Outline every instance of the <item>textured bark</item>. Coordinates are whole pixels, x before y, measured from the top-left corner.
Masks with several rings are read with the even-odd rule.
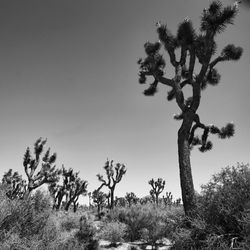
[[[191,168],[190,155],[190,148],[188,140],[189,134],[190,129],[192,124],[192,119],[193,118],[189,117],[188,118],[184,118],[183,123],[181,127],[178,132],[178,151],[179,161],[180,181],[181,185],[182,195],[184,210],[186,215],[192,217],[195,206],[196,208],[195,195],[193,181]]]
[[[113,188],[111,188],[110,193],[110,209],[113,209],[114,207],[114,191],[115,187]]]

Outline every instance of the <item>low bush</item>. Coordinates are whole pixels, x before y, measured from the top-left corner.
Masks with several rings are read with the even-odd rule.
[[[118,242],[122,242],[124,240],[126,233],[126,228],[127,228],[125,224],[117,221],[113,221],[111,222],[105,223],[101,228],[99,233],[98,236],[99,239],[102,239],[110,241],[111,245],[112,246],[116,247]]]
[[[177,214],[183,215],[183,208],[178,208],[169,210],[163,209],[152,204],[138,205],[140,204],[125,208],[116,208],[111,211],[107,216],[107,221],[118,221],[127,225],[127,230],[126,239],[130,241],[143,240],[155,246],[156,241],[164,237],[167,237],[170,232],[174,222],[173,218],[177,217]]]
[[[172,249],[188,249],[192,248],[197,249],[230,249],[228,248],[250,249],[250,217],[249,213],[250,187],[250,169],[248,164],[239,164],[235,167],[228,167],[221,170],[218,174],[214,175],[208,184],[202,186],[202,191],[200,195],[197,195],[197,218],[190,219],[183,217],[178,220],[177,223],[173,223],[172,232],[170,235],[173,245]]]
[[[94,219],[86,214],[84,215],[82,215],[80,219],[80,229],[76,232],[75,237],[78,241],[79,243],[83,244],[85,248],[83,249],[97,249],[98,243],[97,239],[96,238],[96,234],[97,230],[94,224],[93,220]]]

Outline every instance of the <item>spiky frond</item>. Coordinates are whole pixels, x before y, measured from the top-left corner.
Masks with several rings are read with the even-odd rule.
[[[243,49],[240,47],[236,47],[235,45],[231,44],[228,45],[222,50],[221,57],[223,57],[224,60],[239,60],[243,52]]]
[[[147,55],[153,55],[159,52],[161,45],[159,42],[154,43],[146,42],[144,45],[145,51]]]
[[[212,142],[211,141],[207,141],[205,145],[203,145],[199,148],[200,152],[204,152],[208,151],[212,149]]]
[[[218,72],[216,68],[214,68],[210,70],[207,77],[207,80],[209,84],[213,85],[213,86],[218,84],[221,78],[221,76]]]
[[[207,39],[205,36],[201,35],[200,35],[196,38],[195,45],[195,49],[196,55],[200,63],[203,63],[205,59],[206,58],[208,53],[212,55],[214,55],[216,51],[217,47],[216,43],[215,41],[211,41],[210,45],[208,48]]]
[[[213,1],[210,5],[208,10],[211,15],[218,15],[220,12],[222,8],[222,3],[219,1]]]
[[[238,8],[233,5],[234,6],[228,6],[223,9],[222,8],[221,2],[217,1],[215,1],[210,4],[210,6],[208,10],[205,9],[201,17],[201,31],[209,32],[208,31],[215,33],[214,34],[223,32],[228,24],[233,24],[233,21],[238,11]]]
[[[166,25],[159,25],[157,29],[158,35],[159,35],[159,39],[164,45],[166,50],[172,49],[176,49],[178,46],[177,40],[176,39],[169,30],[168,30]]]
[[[186,19],[179,25],[177,32],[177,40],[181,45],[185,45],[187,46],[193,44],[194,41],[196,36],[195,31],[193,27],[192,22],[190,20]]]
[[[225,127],[221,128],[220,134],[220,138],[225,139],[225,138],[229,138],[233,136],[235,132],[234,124],[232,123],[228,123]]]

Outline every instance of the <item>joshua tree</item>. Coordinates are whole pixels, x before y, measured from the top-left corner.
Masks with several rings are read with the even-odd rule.
[[[172,196],[171,192],[166,192],[166,196],[163,196],[163,199],[165,206],[171,206],[173,203],[173,194]]]
[[[64,184],[66,195],[65,193],[66,199],[65,209],[67,212],[69,208],[72,203],[73,203],[74,207],[74,212],[76,212],[77,204],[78,200],[80,195],[86,195],[87,193],[87,185],[88,185],[87,181],[83,180],[78,176],[79,174],[79,172],[73,172],[73,169],[70,168],[67,172],[64,168],[65,173],[64,177],[64,181],[63,186]]]
[[[138,199],[134,193],[132,192],[128,193],[126,193],[125,198],[128,203],[129,207],[133,204],[136,204],[138,200]]]
[[[72,203],[73,204],[74,210],[75,213],[79,204],[78,203],[79,196],[87,194],[87,181],[81,180],[79,176],[78,177],[79,172],[74,173],[72,168],[68,169],[66,169],[63,165],[61,170],[63,181],[62,179],[62,184],[52,183],[49,185],[49,189],[50,193],[54,199],[54,204],[53,208],[57,210],[59,210],[64,199],[64,209],[67,211]]]
[[[7,172],[3,175],[2,182],[3,185],[6,185],[7,190],[6,195],[11,199],[19,198],[23,198],[24,195],[27,190],[27,185],[25,180],[23,180],[21,174],[20,176],[18,172],[13,172],[12,168],[7,171],[9,172]]]
[[[146,42],[144,46],[147,58],[137,61],[140,66],[139,81],[141,84],[145,84],[148,77],[153,78],[153,83],[143,92],[147,96],[153,96],[157,91],[157,85],[162,84],[170,88],[167,99],[170,101],[174,99],[180,109],[181,113],[173,117],[177,120],[181,120],[182,124],[178,132],[178,148],[180,179],[181,184],[183,204],[186,215],[192,216],[195,205],[195,196],[191,169],[190,156],[190,151],[194,145],[198,145],[201,152],[204,152],[212,148],[212,143],[208,138],[208,134],[216,134],[219,138],[224,139],[233,136],[234,132],[234,125],[230,123],[220,129],[213,125],[207,125],[202,123],[197,111],[199,107],[201,98],[201,91],[205,90],[208,85],[217,85],[220,79],[220,75],[215,67],[218,63],[233,60],[238,60],[242,54],[242,48],[230,44],[225,47],[219,56],[213,58],[216,51],[216,44],[215,39],[216,35],[224,31],[228,24],[232,24],[235,17],[238,11],[238,3],[236,2],[233,6],[223,7],[220,1],[213,1],[208,8],[203,10],[201,17],[200,33],[196,34],[191,21],[187,18],[181,22],[178,28],[176,37],[171,33],[166,25],[157,22],[157,30],[159,38],[159,42],[154,43]],[[171,79],[166,76],[165,65],[165,61],[160,50],[162,46],[170,57],[170,64],[174,68],[175,76]],[[185,99],[183,89],[190,86],[192,90],[192,96]],[[203,132],[201,137],[194,135],[199,128]],[[177,60],[177,48],[180,52],[180,58]]]
[[[113,209],[114,205],[114,193],[116,185],[120,182],[123,176],[126,172],[126,169],[124,164],[117,163],[115,167],[113,165],[113,160],[109,161],[110,160],[107,160],[104,167],[106,173],[107,179],[106,181],[103,176],[99,174],[97,176],[99,181],[102,182],[101,186],[96,190],[100,191],[102,187],[106,186],[110,191],[110,208]]]
[[[125,197],[117,197],[116,195],[115,200],[114,202],[116,207],[118,206],[119,207],[125,207],[126,205],[126,201]]]
[[[95,190],[94,190],[92,194],[93,203],[95,203],[97,207],[97,210],[98,218],[101,219],[101,211],[105,204],[106,198],[107,200],[107,195],[101,191]]]
[[[161,192],[162,194],[162,190],[163,191],[165,186],[165,182],[162,178],[158,178],[156,181],[153,179],[151,179],[148,183],[151,185],[152,189],[150,190],[150,194],[152,198],[157,205],[159,204],[159,196]]]
[[[50,148],[46,151],[43,157],[42,158],[42,153],[44,149],[44,145],[46,144],[47,140],[42,140],[44,139],[40,138],[35,142],[34,147],[34,157],[32,157],[29,147],[26,150],[24,157],[23,164],[25,171],[26,174],[28,178],[28,193],[46,183],[48,184],[57,182],[59,178],[60,170],[56,169],[56,165],[54,165],[54,164],[56,160],[56,153],[50,154]],[[40,163],[40,170],[36,173],[35,173]]]
[[[148,203],[152,203],[153,201],[152,200],[152,196],[150,195],[146,195],[148,196],[145,196],[139,199],[140,204],[143,205]]]

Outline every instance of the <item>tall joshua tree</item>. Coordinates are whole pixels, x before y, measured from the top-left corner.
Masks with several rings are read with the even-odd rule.
[[[218,84],[221,76],[215,66],[220,63],[225,61],[238,60],[242,54],[243,49],[232,44],[227,45],[222,51],[220,55],[215,56],[216,48],[216,44],[215,39],[216,35],[224,31],[228,24],[232,24],[235,17],[238,11],[238,2],[231,6],[223,7],[220,1],[213,1],[210,5],[208,9],[204,9],[201,16],[201,22],[199,34],[195,32],[192,23],[189,19],[185,19],[179,25],[176,37],[171,33],[166,25],[157,22],[157,32],[159,37],[159,41],[155,43],[146,42],[144,46],[146,54],[146,59],[139,59],[138,63],[140,67],[139,74],[139,83],[145,84],[149,77],[154,80],[144,92],[145,96],[151,96],[156,93],[158,84],[162,84],[170,88],[167,98],[169,100],[175,100],[180,110],[180,114],[173,116],[177,120],[181,120],[182,124],[178,131],[178,151],[180,178],[183,203],[186,215],[192,216],[195,205],[195,196],[191,169],[190,156],[190,151],[193,146],[199,146],[199,151],[204,152],[212,148],[212,143],[208,138],[208,134],[216,134],[219,138],[224,139],[233,136],[234,132],[234,126],[231,122],[224,127],[220,128],[213,125],[207,125],[202,122],[197,112],[200,104],[201,97],[201,93],[209,85],[213,86]],[[165,61],[161,52],[161,46],[166,51],[170,59],[170,64],[174,69],[175,74],[172,79],[168,78],[164,70],[165,66]],[[184,97],[183,89],[189,86],[192,88],[192,96],[187,98]],[[194,135],[199,128],[203,132],[201,137]],[[180,52],[180,57],[178,60],[176,53],[178,48]]]
[[[46,183],[48,184],[51,183],[57,182],[59,178],[60,170],[56,169],[56,165],[54,164],[56,160],[56,152],[51,155],[50,151],[50,147],[42,157],[42,154],[47,140],[42,140],[44,139],[40,138],[35,142],[34,147],[34,156],[33,158],[29,146],[26,150],[23,161],[23,165],[28,179],[28,193]],[[40,170],[38,172],[38,166]]]
[[[162,194],[162,190],[163,191],[165,186],[165,182],[162,178],[158,178],[157,180],[152,179],[148,182],[152,188],[150,191],[150,194],[154,201],[157,205],[158,207],[159,201],[159,196],[161,192]]]
[[[106,181],[103,176],[104,175],[97,174],[98,180],[102,183],[98,189],[96,190],[99,191],[100,191],[102,187],[106,186],[110,191],[110,208],[113,209],[114,205],[114,193],[116,185],[120,182],[123,176],[126,172],[126,168],[124,164],[117,163],[114,168],[113,164],[113,160],[109,161],[110,160],[107,160],[104,167],[106,173],[107,179]]]
[[[96,204],[97,208],[97,210],[98,218],[101,219],[101,211],[105,204],[106,198],[107,200],[107,195],[101,191],[94,190],[92,194],[93,203]]]

